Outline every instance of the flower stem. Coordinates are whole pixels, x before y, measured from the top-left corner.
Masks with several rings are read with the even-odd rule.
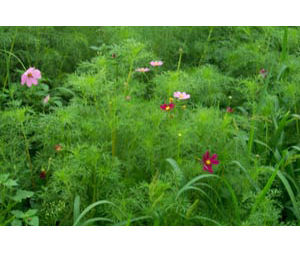
[[[21,122],[21,130],[24,138],[26,154],[27,160],[29,164],[30,172],[31,170],[31,176],[32,186],[34,189],[35,185],[35,184],[33,176],[33,168],[30,154],[29,149],[28,139],[27,139],[24,127],[23,122]]]
[[[179,72],[181,63],[183,51],[180,47],[179,54],[179,58],[177,68],[177,75]]]

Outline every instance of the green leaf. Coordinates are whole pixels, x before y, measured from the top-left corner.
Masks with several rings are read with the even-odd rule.
[[[59,100],[55,100],[54,103],[59,107],[63,106],[62,105],[62,102]]]
[[[37,212],[39,210],[35,209],[30,209],[27,211],[26,212],[24,216],[25,217],[30,217],[34,216]]]
[[[28,222],[29,225],[34,226],[39,226],[39,218],[36,216],[35,216],[31,218]]]
[[[3,183],[4,186],[11,187],[16,186],[19,184],[15,181],[17,180],[8,179],[5,183]]]
[[[14,210],[10,212],[17,218],[19,218],[23,219],[24,215],[25,214],[21,211],[17,210]]]
[[[23,190],[19,190],[15,193],[17,194],[13,197],[11,198],[14,200],[18,202],[20,202],[24,199],[29,198],[33,196],[34,192]]]
[[[19,219],[14,219],[11,223],[12,226],[22,226],[22,221]]]
[[[4,184],[7,180],[9,176],[9,174],[0,174],[0,184]]]

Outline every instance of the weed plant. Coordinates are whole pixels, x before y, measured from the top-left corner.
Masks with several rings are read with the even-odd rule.
[[[299,165],[300,152],[299,137],[298,51],[299,27],[76,27],[2,27],[0,43],[1,62],[0,81],[0,188],[0,225],[7,225],[299,225],[300,216]],[[36,86],[20,85],[21,75],[32,65],[43,73]],[[191,97],[184,99],[174,98],[174,92],[185,92]],[[150,61],[161,61],[164,63],[151,66]],[[208,150],[212,156],[203,156]]]

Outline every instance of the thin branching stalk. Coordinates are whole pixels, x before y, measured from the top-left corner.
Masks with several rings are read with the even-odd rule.
[[[27,159],[30,169],[31,175],[32,186],[34,189],[35,185],[35,184],[33,176],[33,168],[30,154],[29,149],[29,145],[27,137],[25,131],[24,126],[22,121],[21,124],[21,130],[24,138],[25,146],[26,155]]]

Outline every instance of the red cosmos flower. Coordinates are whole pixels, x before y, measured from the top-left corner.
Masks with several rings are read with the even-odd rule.
[[[169,104],[164,104],[160,106],[161,110],[165,110],[168,111],[172,110],[175,106],[175,104],[171,103]]]
[[[202,162],[204,166],[204,168],[203,169],[208,171],[209,173],[213,173],[212,167],[213,163],[215,165],[219,164],[219,161],[217,159],[217,154],[213,154],[210,158],[209,151],[206,151],[206,152],[203,156]]]
[[[226,111],[229,113],[233,113],[234,109],[230,107],[227,107]]]
[[[40,173],[40,178],[44,180],[45,178],[46,180],[46,170],[44,169],[42,169]]]

